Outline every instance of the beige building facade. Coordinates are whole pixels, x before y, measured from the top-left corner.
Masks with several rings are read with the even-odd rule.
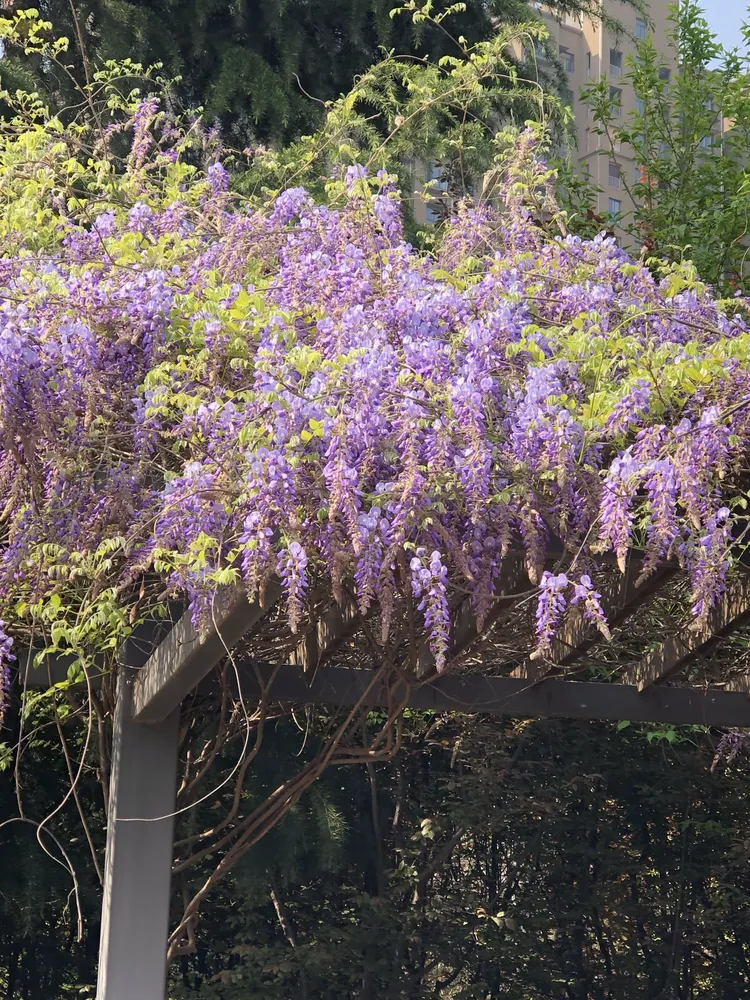
[[[623,181],[630,187],[638,181],[638,172],[628,144],[616,145],[616,163],[609,154],[610,145],[607,137],[596,134],[591,111],[581,100],[581,91],[593,82],[604,80],[608,82],[615,127],[619,118],[623,120],[636,109],[637,98],[627,79],[629,57],[635,56],[638,40],[651,36],[655,47],[664,57],[660,72],[667,80],[676,70],[676,55],[668,44],[668,0],[652,0],[648,18],[617,0],[603,0],[603,10],[623,27],[623,32],[613,32],[597,20],[586,18],[579,20],[569,15],[560,20],[547,15],[543,15],[553,43],[568,74],[571,104],[575,117],[577,148],[571,150],[571,159],[582,176],[588,176],[599,190],[596,208],[599,215],[628,216],[633,207]]]
[[[633,205],[627,190],[640,180],[631,147],[616,142],[616,161],[612,158],[608,139],[596,133],[591,109],[581,100],[581,92],[591,83],[603,80],[608,84],[615,118],[614,125],[637,109],[637,97],[627,78],[630,58],[636,55],[638,41],[651,37],[656,50],[664,55],[660,72],[668,80],[676,70],[676,55],[668,41],[668,11],[671,0],[651,0],[649,15],[645,16],[619,0],[602,0],[602,8],[622,29],[616,31],[603,25],[598,19],[576,17],[570,14],[560,18],[548,14],[542,4],[537,5],[549,33],[552,50],[557,52],[568,77],[569,100],[575,117],[576,146],[568,151],[573,165],[581,176],[587,177],[598,190],[594,208],[601,217],[614,216],[625,220],[632,211]],[[416,184],[414,203],[415,218],[418,224],[433,223],[451,214],[451,199],[441,178],[442,172],[439,164],[414,164],[413,168]],[[431,197],[423,197],[425,182],[432,180]],[[536,45],[537,59],[547,59],[543,46]]]

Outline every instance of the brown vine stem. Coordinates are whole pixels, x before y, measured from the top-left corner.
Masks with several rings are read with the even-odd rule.
[[[57,708],[55,704],[55,722],[71,784],[71,789],[76,806],[93,862],[99,883],[103,885],[103,874],[84,809],[80,799],[78,788],[78,779],[74,772],[66,740]]]
[[[77,941],[83,940],[83,920],[80,899],[80,886],[73,866],[69,856],[59,840],[49,829],[43,826],[41,822],[37,822],[24,816],[10,818],[0,824],[0,830],[13,823],[21,823],[30,825],[35,828],[37,839],[42,849],[54,862],[62,867],[70,874],[73,884],[72,892],[76,902],[77,928]],[[56,857],[41,841],[42,834],[48,836],[53,842],[59,851],[63,861]]]
[[[197,773],[188,782],[187,778],[178,792],[178,799],[184,795],[188,795],[196,785],[200,782],[212,765],[224,743],[229,723],[227,721],[228,697],[228,690],[226,682],[226,673],[227,667],[225,666],[221,674],[222,697],[219,720],[217,727],[217,731],[213,740],[208,742],[195,762],[200,768]],[[208,755],[204,756],[209,746],[211,747]]]
[[[215,835],[227,826],[235,819],[240,807],[242,790],[247,769],[259,752],[262,742],[264,728],[265,714],[263,712],[258,721],[257,734],[254,746],[242,761],[238,769],[232,806],[221,822],[210,829],[200,834],[196,839],[201,841]],[[175,846],[184,846],[188,841],[180,841]]]
[[[269,872],[271,886],[270,895],[280,926],[292,950],[297,950],[297,936],[276,881],[273,874]],[[304,968],[300,962],[299,972],[300,984],[300,1000],[308,1000],[308,989],[307,980]]]
[[[184,911],[182,919],[170,936],[168,948],[168,961],[190,949],[190,944],[183,944],[189,921],[194,920],[203,899],[245,853],[274,827],[299,800],[304,793],[329,766],[351,764],[391,759],[399,750],[401,739],[400,721],[405,702],[401,701],[389,712],[389,716],[372,746],[377,746],[385,740],[387,745],[381,750],[349,748],[336,755],[342,741],[350,734],[373,688],[384,679],[385,669],[375,670],[368,687],[321,753],[293,779],[280,786],[237,828],[215,844],[175,867],[176,872],[183,871],[201,858],[218,850],[236,836],[235,841],[211,874],[197,891]],[[397,734],[393,736],[393,727],[397,726]],[[393,704],[391,688],[389,702]]]
[[[109,813],[110,757],[106,729],[106,721],[104,708],[93,690],[90,697],[91,704],[97,717],[97,730],[99,765],[98,774],[103,796],[105,819]]]
[[[328,761],[327,765],[318,760],[316,769],[309,773],[309,767],[293,781],[282,787],[274,795],[283,790],[283,796],[276,799],[275,807],[264,811],[251,826],[247,828],[237,843],[230,848],[215,870],[193,897],[185,911],[182,919],[169,938],[168,961],[189,951],[182,943],[189,922],[195,919],[201,902],[212,888],[221,880],[241,857],[273,829],[288,811],[298,802],[302,795],[314,782],[327,767],[339,763],[357,763],[361,761],[341,760]],[[374,756],[380,760],[389,759],[399,748],[395,742],[393,747]]]

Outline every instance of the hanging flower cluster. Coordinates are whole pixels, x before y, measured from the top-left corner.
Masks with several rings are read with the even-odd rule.
[[[166,596],[186,593],[199,623],[217,590],[242,585],[253,600],[276,578],[285,590],[290,629],[301,628],[313,589],[340,601],[348,590],[362,613],[380,616],[376,634],[385,642],[398,609],[413,601],[439,668],[449,658],[453,602],[467,594],[480,626],[487,619],[511,552],[522,552],[531,584],[540,586],[537,635],[540,652],[548,649],[569,603],[606,633],[606,620],[590,574],[612,553],[623,570],[630,550],[642,552],[645,575],[666,560],[677,560],[690,576],[695,616],[705,618],[725,585],[750,439],[750,342],[741,299],[724,306],[683,266],[656,277],[607,238],[550,237],[532,217],[512,176],[507,204],[460,214],[433,256],[418,252],[404,240],[394,179],[351,168],[324,205],[299,188],[283,191],[268,208],[248,208],[231,198],[225,168],[215,163],[204,177],[182,170],[179,151],[151,145],[144,125],[157,111],[150,104],[136,123],[129,207],[96,200],[49,235],[44,256],[16,243],[0,264],[0,474],[4,507],[0,543],[0,608],[11,629],[39,617],[67,622],[67,642],[91,642]],[[553,575],[545,568],[550,550],[566,571]]]
[[[11,652],[13,645],[13,638],[7,635],[5,631],[5,623],[0,620],[0,728],[2,725],[7,711],[11,685],[11,664],[17,659]]]

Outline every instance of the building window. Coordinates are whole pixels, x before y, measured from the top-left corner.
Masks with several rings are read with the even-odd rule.
[[[609,197],[609,214],[616,217],[620,215],[622,204],[621,200],[614,198]]]
[[[591,76],[591,69],[592,63],[591,52],[586,52],[586,74],[587,78]]]
[[[432,161],[427,166],[425,179],[426,183],[431,181],[435,182],[432,186],[432,191],[439,191],[446,192],[448,188],[448,183],[443,166],[440,162]]]
[[[619,189],[621,186],[621,178],[618,165],[615,162],[611,161],[609,162],[608,179],[609,186]]]
[[[635,106],[637,111],[640,116],[644,115],[645,111],[645,100],[639,97],[635,97]]]
[[[427,224],[434,225],[439,224],[442,220],[441,206],[433,202],[427,204],[426,209],[426,220]]]
[[[647,39],[647,25],[646,20],[640,17],[636,18],[635,30],[636,38],[643,40]]]
[[[560,46],[559,51],[560,57],[566,72],[570,74],[574,72],[575,68],[575,59],[574,54],[564,47]]]
[[[622,111],[622,89],[610,85],[609,93],[610,101],[610,111],[613,118],[617,118],[621,117]]]
[[[661,67],[658,74],[659,76],[659,80],[666,82],[670,80],[671,76],[671,70],[667,67]]]
[[[609,58],[609,71],[611,76],[618,77],[622,75],[623,65],[623,53],[616,49],[610,49]]]
[[[659,142],[658,150],[661,157],[668,155],[669,151],[669,147],[666,141],[663,140]]]
[[[710,134],[703,136],[700,142],[700,146],[705,150],[711,150],[713,145],[713,136]]]

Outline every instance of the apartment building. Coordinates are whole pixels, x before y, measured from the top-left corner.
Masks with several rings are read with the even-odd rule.
[[[633,207],[623,182],[627,174],[627,186],[631,187],[638,179],[631,149],[625,144],[616,146],[617,163],[608,155],[609,143],[606,138],[595,133],[590,109],[580,100],[581,90],[593,81],[607,80],[609,86],[612,108],[616,118],[624,118],[636,108],[636,95],[626,79],[628,57],[635,54],[638,39],[644,39],[650,34],[658,51],[665,55],[660,72],[666,80],[676,71],[676,53],[669,48],[667,37],[668,0],[652,0],[648,19],[617,0],[603,0],[603,10],[623,27],[624,31],[615,33],[597,20],[586,18],[579,20],[569,15],[560,20],[542,12],[545,22],[568,75],[571,105],[575,115],[577,146],[570,154],[582,175],[589,177],[600,190],[596,210],[601,215],[627,216]]]
[[[616,31],[603,25],[598,19],[577,17],[569,15],[559,18],[549,14],[541,3],[537,5],[549,32],[552,49],[557,52],[568,76],[568,98],[575,116],[576,146],[570,153],[574,166],[600,190],[594,208],[599,215],[626,218],[633,208],[624,180],[627,175],[627,188],[639,180],[631,149],[625,144],[616,144],[617,162],[608,155],[609,145],[607,138],[596,134],[591,110],[581,101],[581,91],[593,81],[607,80],[615,117],[624,120],[636,107],[637,97],[627,79],[628,57],[635,55],[638,40],[651,36],[656,49],[665,55],[660,72],[668,79],[677,70],[676,54],[670,47],[667,36],[669,0],[652,0],[647,18],[619,0],[602,0],[602,8],[622,29]],[[446,189],[440,164],[414,164],[413,168],[416,185],[414,207],[416,221],[420,224],[437,222],[451,212],[451,199]],[[432,198],[425,200],[422,193],[426,181],[432,181]],[[544,47],[537,45],[537,59],[547,59]]]

